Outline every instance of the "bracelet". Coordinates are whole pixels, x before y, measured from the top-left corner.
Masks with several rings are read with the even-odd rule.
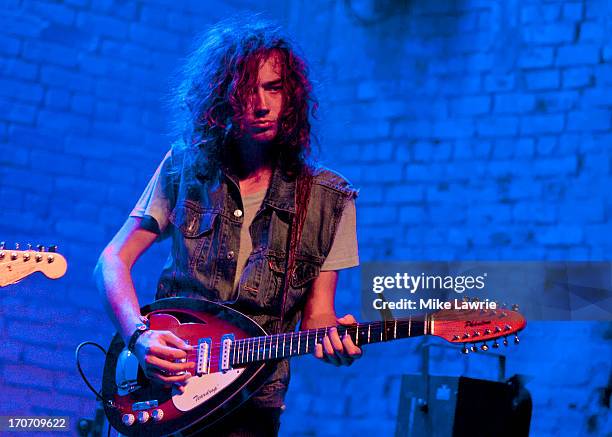
[[[128,343],[127,348],[130,352],[134,353],[135,346],[138,339],[143,333],[149,330],[149,328],[148,324],[144,323],[140,323],[136,325],[136,329],[132,335],[131,336]]]

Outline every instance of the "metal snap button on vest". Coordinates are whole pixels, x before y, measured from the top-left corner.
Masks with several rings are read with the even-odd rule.
[[[233,259],[235,254],[233,250],[232,252],[231,249],[227,254],[227,259]]]
[[[240,209],[236,209],[233,214],[234,214],[235,217],[240,217],[244,214],[243,213]]]

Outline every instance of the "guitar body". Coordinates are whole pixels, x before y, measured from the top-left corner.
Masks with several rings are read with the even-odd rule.
[[[221,371],[220,366],[223,340],[232,335],[234,340],[266,335],[265,331],[255,322],[241,313],[228,307],[204,300],[185,298],[169,298],[159,300],[143,308],[142,314],[148,316],[151,329],[171,331],[179,337],[196,347],[204,342],[209,350],[207,354],[190,353],[189,360],[208,359],[208,363],[203,363],[205,371],[191,377],[186,384],[184,393],[180,393],[176,388],[168,388],[148,382],[135,356],[127,350],[120,335],[115,335],[109,348],[104,368],[102,394],[104,400],[112,400],[112,406],[105,402],[105,412],[111,425],[122,434],[130,436],[153,436],[170,434],[181,431],[182,435],[189,435],[202,430],[243,403],[264,383],[274,370],[274,362],[248,364]]]

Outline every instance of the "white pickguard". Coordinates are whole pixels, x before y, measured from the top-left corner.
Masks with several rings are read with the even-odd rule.
[[[200,376],[194,376],[189,379],[184,387],[185,392],[173,395],[172,400],[177,409],[184,412],[191,410],[214,396],[231,383],[242,373],[244,369],[232,369],[224,373],[220,372],[213,373]]]

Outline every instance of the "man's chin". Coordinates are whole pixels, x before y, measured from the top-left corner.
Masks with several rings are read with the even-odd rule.
[[[275,139],[276,135],[275,131],[269,132],[271,131],[264,131],[266,132],[252,133],[250,137],[252,141],[257,143],[266,144],[271,142]]]

